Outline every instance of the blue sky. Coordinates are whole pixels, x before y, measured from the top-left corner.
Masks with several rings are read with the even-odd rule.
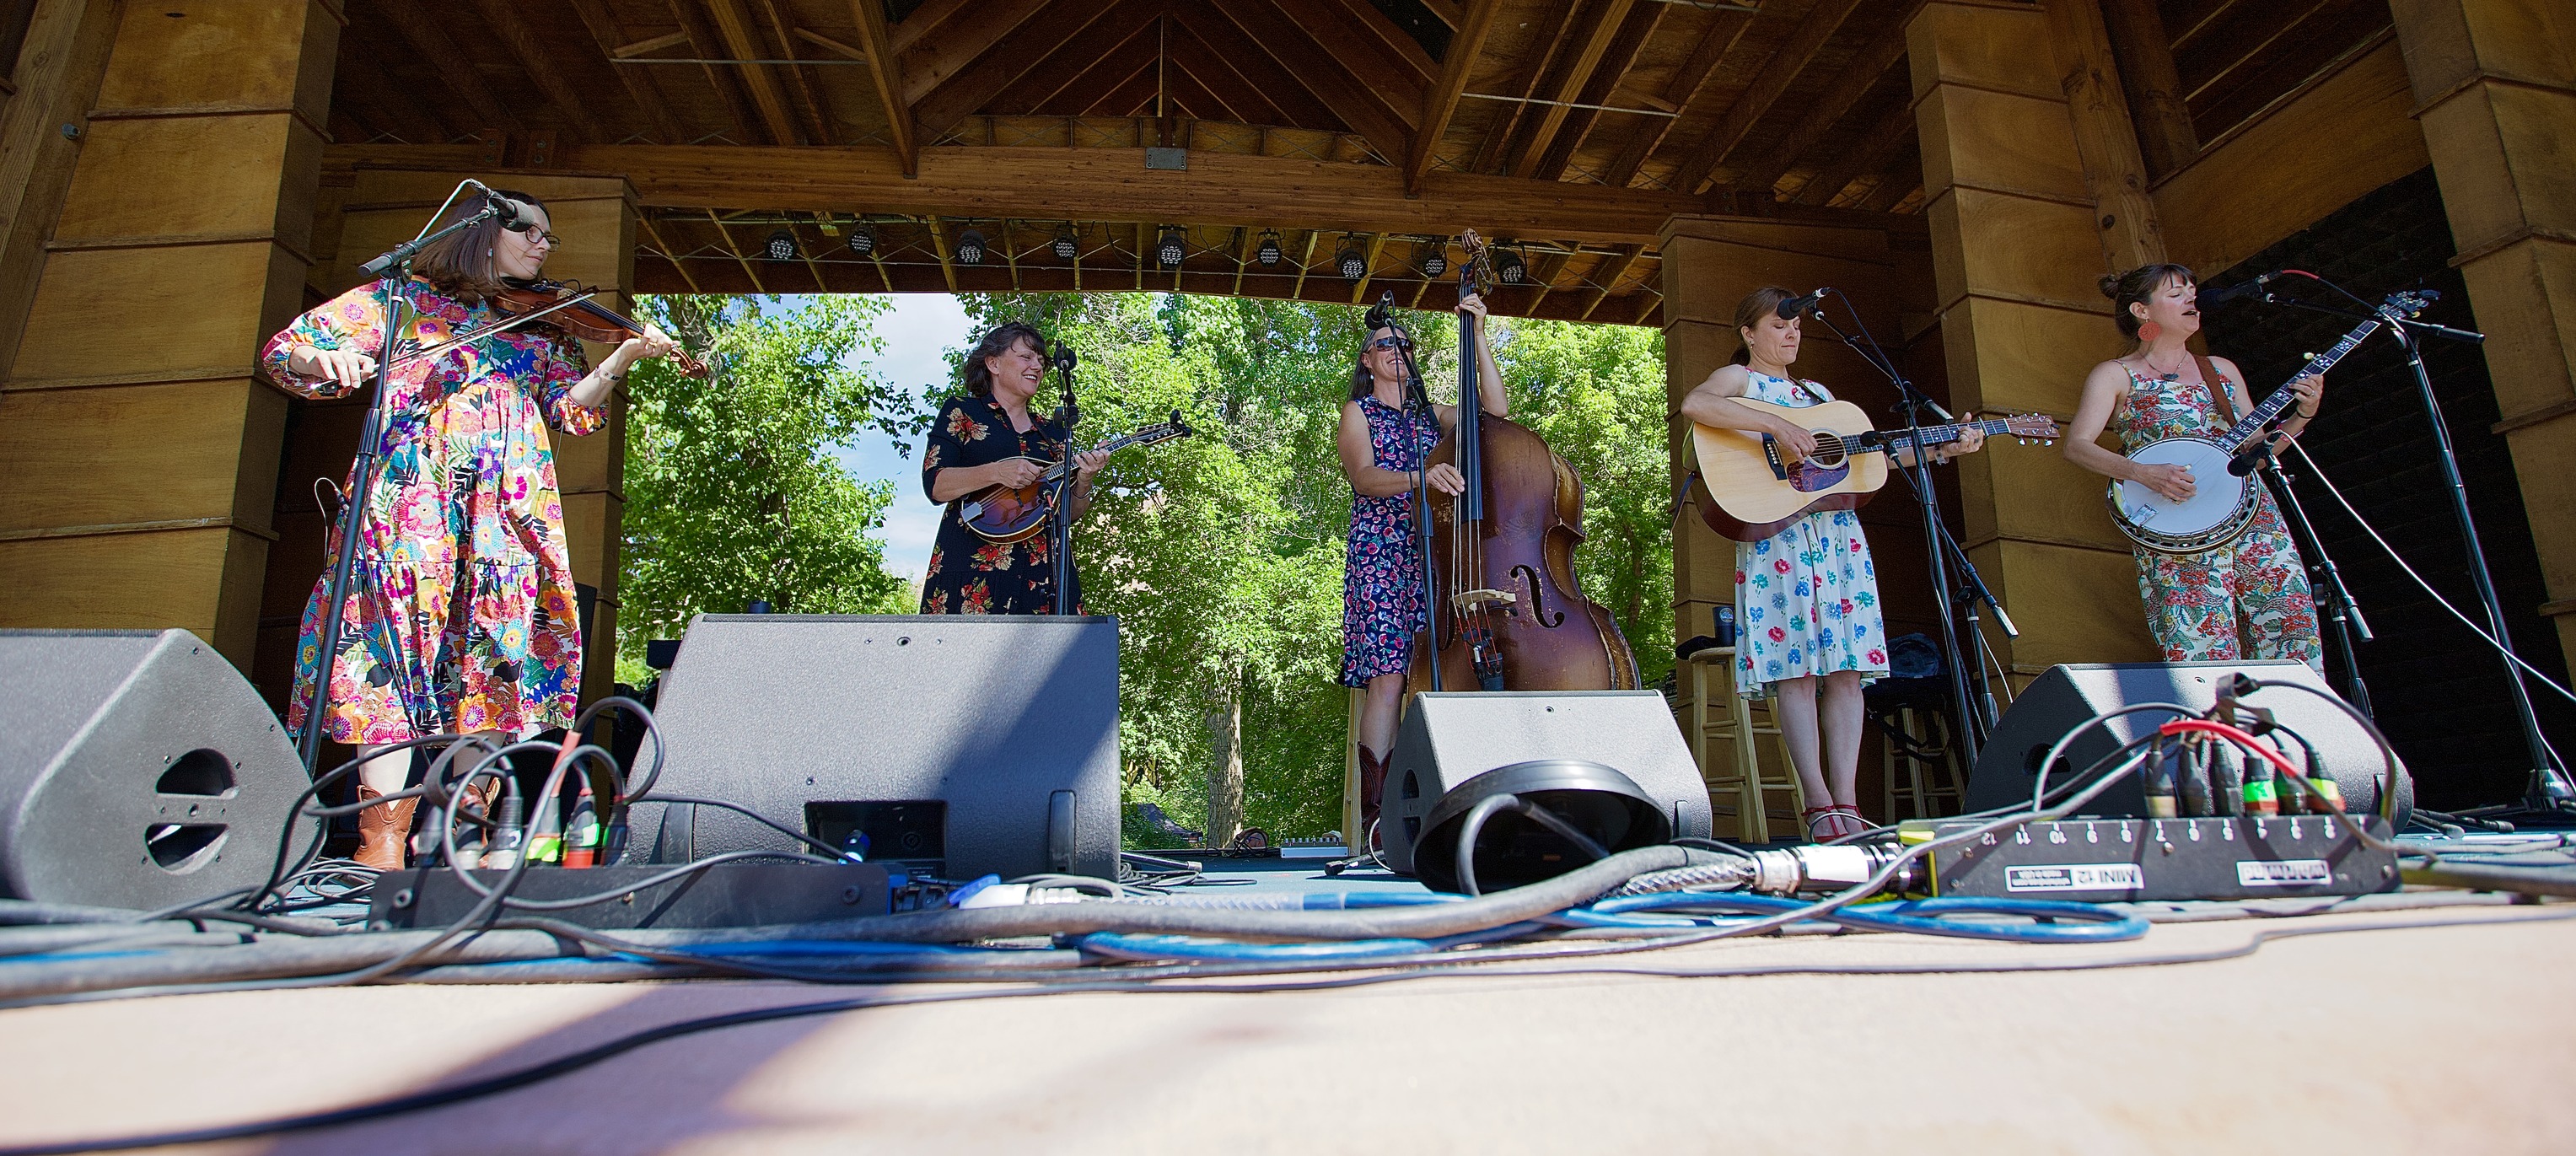
[[[919,394],[922,386],[950,379],[946,350],[967,343],[969,322],[955,297],[944,294],[894,294],[892,309],[876,319],[875,327],[886,348],[882,356],[855,355],[852,362],[875,371],[901,391]],[[920,486],[918,444],[911,447],[912,457],[898,456],[882,432],[871,432],[834,452],[842,467],[862,481],[887,480],[893,482],[894,498],[884,518],[885,564],[889,571],[910,581],[922,577],[942,509],[927,501]]]

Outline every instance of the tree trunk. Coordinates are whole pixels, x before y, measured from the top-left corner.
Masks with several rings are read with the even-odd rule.
[[[1241,746],[1241,672],[1230,667],[1222,677],[1215,705],[1208,718],[1211,741],[1212,765],[1209,773],[1206,830],[1207,845],[1214,848],[1228,845],[1243,825],[1244,773]]]

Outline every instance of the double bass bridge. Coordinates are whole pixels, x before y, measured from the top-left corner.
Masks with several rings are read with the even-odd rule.
[[[1475,611],[1499,606],[1508,611],[1518,600],[1518,596],[1512,592],[1493,589],[1476,589],[1457,592],[1450,600],[1454,608],[1464,611]]]

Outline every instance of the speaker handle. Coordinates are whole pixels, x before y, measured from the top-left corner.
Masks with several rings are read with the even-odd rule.
[[[1078,841],[1076,822],[1075,792],[1071,790],[1058,790],[1051,793],[1048,805],[1047,834],[1048,861],[1055,872],[1073,874],[1077,857]]]

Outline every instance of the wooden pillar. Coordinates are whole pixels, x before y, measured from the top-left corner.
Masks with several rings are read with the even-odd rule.
[[[322,181],[324,212],[316,222],[317,250],[306,288],[308,300],[323,301],[360,283],[357,265],[412,237],[460,180],[470,176],[497,188],[526,192],[543,200],[562,246],[548,261],[545,272],[551,278],[609,287],[602,303],[623,311],[632,293],[637,196],[622,178],[371,169],[328,173]],[[298,401],[286,448],[283,482],[277,488],[277,562],[270,567],[261,622],[262,691],[282,705],[303,605],[324,565],[325,522],[311,495],[314,479],[346,477],[364,410],[362,398],[324,402]],[[609,694],[614,682],[622,510],[623,429],[628,398],[623,386],[612,397],[610,424],[599,433],[577,438],[552,436],[574,579],[598,592],[585,642],[584,702]],[[587,347],[594,363],[610,348]]]
[[[2550,599],[2541,610],[2554,619],[2562,648],[2576,660],[2576,181],[2571,181],[2569,142],[2576,139],[2576,21],[2562,0],[2393,0],[2391,6],[2425,140],[2429,148],[2478,324],[2489,336],[2484,351]]]
[[[252,375],[258,344],[299,310],[341,12],[326,0],[239,0],[225,4],[123,5],[19,341],[0,392],[0,627],[188,627],[248,670],[268,554],[285,396]]]
[[[2165,260],[2165,245],[2147,186],[2147,174],[2098,0],[2045,0],[2071,128],[2098,218],[2102,248],[2109,268],[2123,270]]]
[[[2089,186],[2062,80],[2079,62],[2060,64],[2047,11],[1962,0],[1934,0],[1915,16],[1908,33],[1942,336],[1954,409],[2035,411],[2070,417],[2090,366],[2122,350],[2096,282],[2108,263],[2095,193]],[[2008,641],[1988,622],[1989,641],[2017,675],[2035,675],[2054,663],[2153,660],[2158,653],[2148,637],[2130,552],[2109,521],[2103,499],[2106,480],[2067,463],[2060,454],[2002,447],[1959,460],[1965,541],[1985,580],[2016,618],[2023,636]]]

